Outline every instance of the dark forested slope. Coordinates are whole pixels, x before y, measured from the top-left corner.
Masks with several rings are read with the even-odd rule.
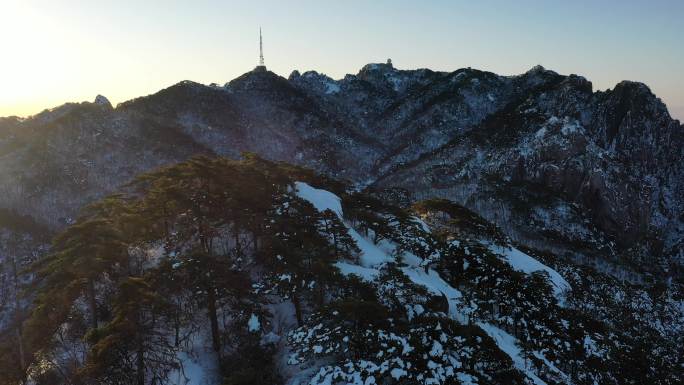
[[[22,312],[0,340],[0,383],[67,384],[205,384],[407,384],[411,383],[460,384],[677,384],[682,379],[682,293],[680,284],[647,288],[626,284],[590,268],[574,265],[551,253],[538,251],[513,242],[484,218],[451,201],[432,199],[402,209],[380,192],[356,193],[350,186],[285,163],[274,163],[246,153],[242,160],[200,157],[139,176],[119,192],[86,207],[72,224],[54,238],[50,252],[23,272],[33,278],[22,297]]]

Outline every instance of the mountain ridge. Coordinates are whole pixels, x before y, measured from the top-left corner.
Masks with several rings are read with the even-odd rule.
[[[627,242],[655,236],[666,243],[664,251],[651,244],[648,251],[676,260],[682,256],[676,241],[684,232],[681,218],[675,216],[684,199],[677,191],[683,177],[675,164],[683,159],[684,127],[670,117],[664,104],[642,83],[623,81],[610,91],[594,91],[591,82],[578,75],[563,76],[537,65],[522,75],[503,76],[467,68],[449,72],[435,72],[428,69],[396,70],[391,63],[370,63],[355,74],[336,80],[314,71],[294,72],[287,79],[271,72],[248,72],[222,86],[183,81],[150,95],[119,103],[116,107],[96,103],[66,104],[28,118],[0,120],[0,152],[5,163],[29,170],[17,173],[4,169],[5,189],[26,191],[27,180],[40,185],[39,175],[28,175],[37,163],[53,168],[44,172],[69,185],[57,195],[70,194],[62,203],[38,194],[9,193],[0,206],[37,217],[56,209],[46,220],[55,229],[72,216],[80,206],[110,191],[134,175],[170,161],[181,161],[198,152],[239,158],[241,151],[253,151],[266,157],[305,165],[333,176],[351,180],[359,186],[404,187],[421,196],[437,195],[452,198],[475,209],[488,199],[499,199],[487,191],[479,201],[470,193],[446,191],[450,188],[470,188],[474,181],[453,179],[465,171],[447,163],[459,158],[497,157],[496,162],[471,163],[469,174],[495,179],[521,181],[549,190],[569,203],[580,203],[600,230],[616,236],[626,250],[634,245]],[[115,148],[123,141],[134,145],[121,149],[120,158],[112,163],[119,170],[108,173],[109,183],[94,183],[91,168],[115,154],[87,154],[86,146],[101,146]],[[437,187],[424,183],[406,183],[409,174],[439,180]],[[507,209],[487,216],[491,221],[506,215]],[[37,159],[21,154],[16,148],[40,154]],[[55,164],[69,172],[69,176],[59,176]],[[433,163],[430,170],[410,168]],[[610,173],[594,173],[596,165]],[[478,150],[473,152],[463,147],[465,142]],[[516,232],[541,231],[530,227]],[[45,145],[37,136],[47,134]],[[636,206],[628,209],[624,202],[633,202]],[[81,160],[74,162],[74,154],[80,153]],[[490,184],[477,176],[477,183]],[[627,180],[626,187],[617,186]]]
[[[221,86],[185,81],[114,107],[101,96],[92,102],[66,104],[27,119],[0,119],[0,385],[108,384],[314,385],[431,383],[436,384],[678,384],[682,378],[684,255],[684,129],[646,85],[623,81],[610,91],[596,91],[583,76],[561,75],[538,66],[518,76],[503,76],[467,68],[448,73],[400,69],[379,62],[337,81],[313,71],[282,77],[267,71],[251,71]]]

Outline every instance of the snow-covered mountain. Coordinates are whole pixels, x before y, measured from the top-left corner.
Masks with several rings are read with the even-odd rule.
[[[571,255],[590,254],[592,259],[627,262],[635,268],[671,272],[681,264],[684,190],[681,164],[684,157],[684,130],[678,121],[671,119],[664,104],[642,84],[624,81],[609,91],[593,92],[590,81],[576,75],[562,76],[538,66],[519,76],[508,77],[466,68],[448,73],[426,70],[397,70],[390,64],[368,64],[357,74],[336,80],[312,71],[292,74],[287,80],[270,72],[249,72],[219,88],[185,81],[149,96],[131,100],[114,108],[101,96],[93,103],[68,104],[26,119],[6,118],[0,121],[0,189],[4,192],[0,206],[30,216],[55,229],[69,221],[83,205],[111,191],[140,172],[199,153],[236,157],[243,151],[253,151],[265,157],[297,163],[366,186],[406,188],[414,197],[442,196],[463,203],[498,224],[517,239],[548,244]]]
[[[611,90],[594,92],[590,82],[578,75],[563,76],[538,66],[519,76],[502,76],[469,68],[447,73],[428,70],[398,70],[389,63],[365,65],[357,74],[336,80],[314,71],[292,73],[287,79],[267,71],[251,71],[222,86],[185,81],[153,94],[113,106],[101,95],[92,103],[70,103],[27,118],[0,118],[0,284],[0,324],[10,324],[23,304],[15,302],[23,268],[49,251],[49,238],[74,224],[83,208],[116,191],[127,191],[137,175],[201,155],[240,158],[242,151],[253,152],[265,158],[309,167],[425,220],[424,233],[416,235],[416,228],[395,229],[385,243],[371,238],[336,206],[334,194],[298,184],[300,196],[318,208],[330,208],[348,227],[350,235],[361,250],[359,260],[335,262],[342,274],[357,272],[377,298],[405,295],[421,301],[380,302],[386,309],[406,305],[407,324],[382,324],[386,334],[372,334],[376,342],[404,349],[414,335],[401,335],[405,326],[433,335],[427,324],[412,324],[416,306],[436,306],[417,322],[438,321],[439,328],[450,328],[449,345],[460,350],[439,353],[439,375],[430,366],[437,362],[427,358],[425,372],[409,371],[397,356],[390,366],[357,360],[342,368],[326,355],[343,345],[325,346],[312,340],[335,332],[313,324],[278,338],[289,341],[293,362],[285,372],[316,375],[323,383],[330,378],[354,382],[358,373],[381,373],[401,383],[421,382],[416,373],[450,382],[496,383],[510,371],[524,383],[635,383],[640,375],[660,370],[649,358],[649,366],[639,367],[629,354],[650,354],[667,366],[661,384],[681,375],[681,360],[670,357],[682,342],[681,286],[684,279],[684,126],[671,118],[665,105],[643,84],[624,81]],[[428,242],[437,231],[442,251],[414,258],[416,243]],[[443,265],[448,248],[456,248],[475,269]],[[531,278],[538,270],[549,280],[546,287]],[[550,324],[536,311],[552,307]],[[321,325],[334,325],[334,319],[324,313]],[[510,319],[522,305],[523,319]],[[458,372],[457,362],[475,365]],[[653,340],[666,347],[657,353]],[[445,295],[445,305],[431,297]],[[411,205],[432,198],[430,205]],[[430,341],[446,346],[434,334]]]

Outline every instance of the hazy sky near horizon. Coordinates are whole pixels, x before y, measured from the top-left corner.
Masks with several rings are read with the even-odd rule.
[[[397,69],[427,68],[450,71],[469,66],[506,75],[519,74],[538,64],[563,74],[577,73],[593,81],[595,91],[610,88],[623,79],[642,81],[666,102],[672,115],[684,121],[684,0],[591,0],[557,1],[548,0],[418,1],[355,0],[339,1],[309,0],[278,1],[159,0],[0,0],[0,116],[26,116],[68,101],[92,101],[97,94],[105,95],[114,103],[149,94],[185,79],[206,83],[224,83],[252,69],[258,62],[258,26],[263,28],[266,66],[286,78],[292,70],[317,70],[335,78],[357,72],[364,64],[392,59]]]

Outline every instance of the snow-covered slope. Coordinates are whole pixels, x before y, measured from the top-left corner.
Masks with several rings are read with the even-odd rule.
[[[0,368],[12,368],[12,357],[27,348],[28,379],[36,384],[66,384],[73,378],[85,378],[112,385],[136,379],[146,385],[160,382],[180,385],[487,384],[619,384],[632,383],[677,384],[681,379],[684,314],[681,285],[632,285],[558,255],[516,242],[495,225],[455,202],[432,199],[403,208],[393,204],[388,192],[359,192],[347,184],[294,166],[250,156],[240,162],[204,156],[145,175],[126,190],[95,207],[60,236],[56,247],[70,246],[37,265],[36,306],[20,302],[10,315],[25,311],[28,320],[18,324],[8,316],[0,347]],[[92,299],[82,287],[80,274],[94,281]],[[94,265],[79,257],[81,249],[101,256]],[[106,226],[100,236],[79,242],[95,226]],[[89,248],[104,243],[106,250],[120,250],[122,254]],[[26,342],[20,350],[13,341]],[[78,267],[68,263],[75,256]]]
[[[585,287],[575,288],[556,270],[510,244],[496,244],[490,240],[470,241],[464,248],[466,271],[471,260],[473,264],[482,262],[481,258],[488,254],[509,266],[512,270],[501,265],[502,271],[519,271],[526,274],[541,273],[549,294],[542,294],[544,290],[522,295],[525,290],[521,285],[508,294],[511,298],[495,298],[495,306],[483,310],[482,288],[462,280],[487,280],[487,268],[471,275],[466,274],[456,278],[445,265],[453,264],[454,251],[445,248],[429,267],[422,259],[395,242],[406,242],[385,239],[377,244],[357,231],[342,211],[341,198],[330,192],[312,187],[305,183],[297,182],[296,194],[307,200],[320,211],[331,210],[339,216],[359,247],[360,255],[357,261],[340,261],[336,265],[344,275],[354,275],[376,287],[379,292],[389,296],[388,301],[398,300],[408,319],[416,321],[430,313],[425,304],[410,302],[416,297],[406,296],[406,284],[421,290],[428,295],[444,299],[447,303],[441,316],[465,327],[478,327],[483,335],[490,338],[494,345],[488,348],[497,349],[510,358],[511,365],[522,375],[523,382],[538,385],[556,383],[568,384],[615,381],[615,374],[585,372],[580,377],[569,375],[566,371],[575,366],[564,362],[563,351],[578,343],[585,349],[589,357],[603,361],[610,360],[605,349],[594,345],[594,340],[610,339],[609,335],[588,334],[577,342],[571,336],[576,333],[584,334],[588,331],[573,330],[575,319],[581,312],[577,302],[566,299],[588,294]],[[428,364],[426,372],[410,367],[416,363],[409,353],[415,348],[410,341],[389,331],[389,339],[401,343],[400,355],[389,341],[379,344],[377,353],[369,354],[376,359],[349,360],[331,363],[325,359],[344,347],[348,337],[332,324],[329,329],[324,319],[326,314],[313,317],[313,321],[289,334],[296,351],[287,358],[290,365],[304,365],[314,377],[303,379],[299,376],[290,384],[374,383],[380,377],[409,380],[432,384],[463,383],[476,383],[485,372],[465,370],[458,353],[452,356],[443,344],[450,338],[443,334],[435,342],[423,337],[422,348],[426,350]],[[546,296],[546,305],[524,316],[521,325],[511,328],[511,319],[504,307],[526,307],[524,299],[520,300],[521,295]],[[415,218],[415,231],[428,230],[423,236],[430,236],[429,227]],[[401,276],[387,275],[387,269],[398,263],[402,265],[397,272]],[[453,245],[465,241],[461,239],[449,243]],[[429,359],[440,356],[442,361]],[[379,340],[384,341],[383,330]],[[603,295],[599,291],[590,295]],[[366,333],[379,333],[376,329]],[[443,278],[438,271],[447,274]],[[474,349],[486,349],[480,345]],[[418,243],[429,243],[425,239]]]
[[[459,323],[472,322],[469,318],[471,311],[463,302],[463,296],[460,291],[443,280],[435,270],[420,267],[420,259],[412,255],[408,258],[383,251],[372,242],[360,236],[357,231],[347,224],[348,230],[361,250],[359,265],[342,262],[337,264],[343,274],[354,274],[372,282],[380,276],[382,265],[400,260],[408,261],[408,265],[401,269],[402,273],[413,283],[424,288],[433,295],[445,297],[449,303],[448,316]],[[557,272],[515,248],[506,249],[496,246],[492,252],[503,255],[515,269],[528,273],[542,271],[548,273],[560,302],[564,291],[570,291],[570,286]],[[490,324],[478,322],[477,325],[491,337],[502,351],[509,355],[515,367],[523,372],[535,385],[546,385],[533,370],[529,368],[516,339],[504,331]],[[340,198],[330,192],[314,188],[304,183],[296,182],[297,195],[307,200],[320,211],[328,209],[334,211],[344,222]],[[363,372],[333,372],[322,371],[311,380],[310,384],[328,384],[343,378],[354,378],[354,384],[363,384],[376,383],[372,370],[368,371],[371,375],[364,378]],[[471,375],[454,371],[453,367],[442,368],[436,364],[431,368],[433,376],[421,380],[428,384],[440,384],[459,379],[466,384],[470,381]],[[388,371],[393,378],[398,379],[409,374],[399,360],[396,367],[386,362],[381,363],[375,368],[381,373]],[[441,345],[436,341],[433,350],[430,355],[441,354]],[[371,367],[375,367],[375,363],[365,363],[364,371]],[[551,368],[558,370],[552,364],[548,363]],[[563,373],[564,379],[569,377]],[[318,352],[323,352],[321,347]]]

